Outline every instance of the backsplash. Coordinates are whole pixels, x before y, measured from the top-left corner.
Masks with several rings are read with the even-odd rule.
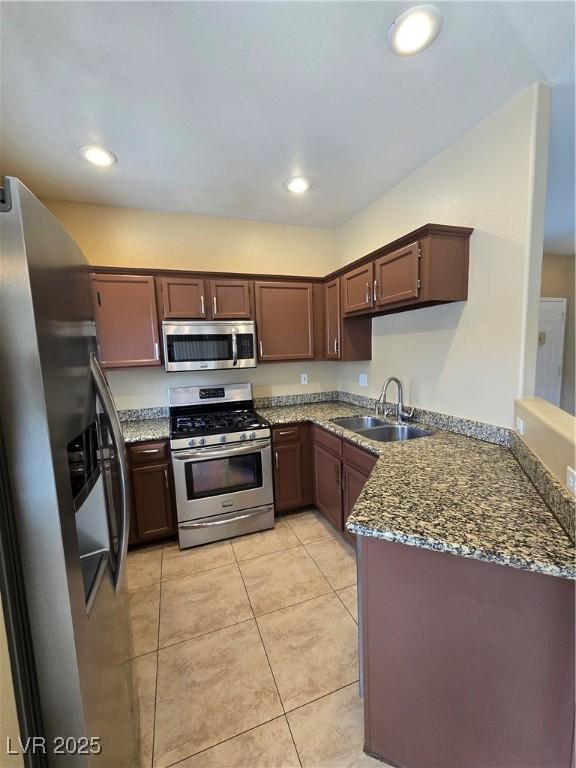
[[[506,428],[460,418],[446,414],[416,408],[414,412],[414,420],[442,429],[485,441],[508,447],[510,431]],[[254,401],[256,409],[261,408],[280,407],[311,403],[338,401],[348,403],[371,410],[375,409],[376,399],[346,392],[332,390],[323,392],[288,394],[263,397],[255,396]],[[153,418],[163,418],[168,416],[168,406],[157,406],[152,408],[118,409],[121,421],[134,421]],[[390,408],[395,404],[388,402]]]

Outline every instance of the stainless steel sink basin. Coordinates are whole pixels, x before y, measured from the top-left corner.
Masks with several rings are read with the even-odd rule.
[[[429,436],[432,434],[431,432],[411,426],[400,424],[387,424],[384,426],[380,426],[370,429],[356,430],[358,434],[362,435],[370,439],[381,442],[389,442],[404,441]]]
[[[388,424],[385,420],[370,416],[358,416],[356,417],[341,417],[332,419],[332,422],[344,428],[357,432],[360,430],[365,430],[377,427],[385,426]]]
[[[368,416],[358,416],[356,417],[343,417],[332,419],[333,423],[376,441],[383,442],[388,442],[403,441],[432,435],[429,431],[404,424],[395,424],[376,417]]]

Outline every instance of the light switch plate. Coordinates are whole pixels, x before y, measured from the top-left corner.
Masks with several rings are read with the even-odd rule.
[[[523,435],[524,433],[524,421],[520,417],[516,417],[515,422],[516,430],[519,435]]]
[[[576,495],[576,472],[574,468],[567,466],[566,473],[566,483],[568,488],[572,493]]]
[[[368,383],[367,374],[359,374],[359,385],[364,387],[368,387]]]
[[[301,373],[301,384],[304,385],[308,384],[308,374],[306,373]]]

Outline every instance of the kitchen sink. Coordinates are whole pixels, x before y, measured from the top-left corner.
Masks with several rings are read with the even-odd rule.
[[[384,426],[380,426],[368,429],[356,430],[358,434],[362,435],[370,439],[381,442],[392,442],[409,440],[429,436],[433,433],[426,430],[402,424],[387,424]]]
[[[389,423],[382,419],[370,416],[359,416],[357,417],[341,417],[332,419],[332,422],[344,428],[357,432],[360,430],[365,430],[377,427],[385,426]]]
[[[432,433],[426,430],[403,424],[391,423],[379,418],[368,416],[360,416],[358,417],[345,417],[333,419],[333,423],[357,433],[370,439],[381,442],[392,442],[409,440],[422,437],[430,436]]]

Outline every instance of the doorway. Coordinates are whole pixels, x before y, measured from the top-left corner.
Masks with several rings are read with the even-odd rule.
[[[538,343],[536,373],[535,395],[555,405],[560,406],[566,312],[566,298],[540,298]]]

